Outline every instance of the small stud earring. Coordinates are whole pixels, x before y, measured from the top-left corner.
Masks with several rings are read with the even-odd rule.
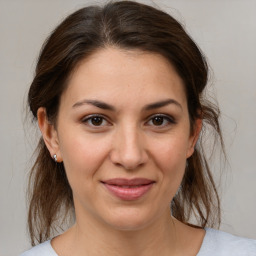
[[[57,163],[57,155],[55,153],[53,156],[54,161]]]

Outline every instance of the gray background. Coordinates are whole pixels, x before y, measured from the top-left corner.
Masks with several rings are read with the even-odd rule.
[[[222,205],[223,221],[221,229],[237,235],[244,236],[256,239],[256,186],[256,169],[255,165],[256,153],[256,12],[256,1],[241,0],[155,0],[155,4],[173,15],[184,24],[189,32],[205,53],[213,71],[211,81],[216,88],[210,90],[215,93],[223,114],[222,123],[229,161],[228,165],[224,166],[220,188]],[[32,78],[37,56],[44,40],[49,33],[66,15],[88,3],[93,3],[97,1],[61,0],[0,0],[0,125],[0,162],[1,166],[0,177],[0,256],[13,256],[30,247],[26,229],[26,208],[25,195],[27,176],[31,161],[30,157],[35,144],[35,140],[33,135],[37,133],[28,120],[24,126],[25,116],[25,96]],[[219,162],[218,158],[213,161],[217,178],[219,173]],[[144,3],[153,3],[145,0]]]

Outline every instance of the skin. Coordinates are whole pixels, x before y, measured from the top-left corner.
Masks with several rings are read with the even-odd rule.
[[[109,47],[98,51],[81,63],[72,74],[67,88],[61,96],[60,106],[56,126],[48,122],[44,108],[38,109],[38,123],[51,156],[56,154],[59,162],[63,161],[69,182],[73,192],[76,217],[76,224],[63,234],[53,239],[51,243],[57,254],[62,256],[71,255],[75,256],[88,255],[120,256],[145,255],[196,255],[201,245],[204,235],[204,230],[190,227],[171,217],[169,205],[179,187],[183,177],[187,158],[191,156],[201,128],[201,120],[196,121],[191,135],[187,103],[183,82],[169,62],[161,55],[132,50],[128,51]],[[155,182],[150,190],[139,199],[130,201],[122,200],[112,195],[100,181],[115,178],[125,178],[130,179],[139,177],[146,178]],[[163,106],[146,109],[151,103],[171,101]],[[99,104],[95,106],[94,100],[106,103],[114,109],[103,109]],[[101,115],[96,121],[91,119],[91,115]],[[156,115],[162,116],[156,120]]]

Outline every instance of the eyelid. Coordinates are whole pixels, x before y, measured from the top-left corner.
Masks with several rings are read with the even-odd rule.
[[[166,126],[170,125],[175,124],[177,123],[174,117],[166,114],[153,114],[155,115],[151,115],[147,120],[149,120],[145,122],[147,123],[153,119],[153,118],[157,117],[161,117],[169,122],[168,123],[167,125],[162,125],[156,126],[158,125],[152,125],[159,128],[167,127]]]
[[[167,114],[157,113],[159,114],[154,114],[150,116],[146,119],[146,125],[152,126],[160,128],[163,128],[177,123],[174,117]],[[82,118],[81,122],[86,124],[87,126],[98,129],[101,128],[112,125],[111,124],[111,123],[105,115],[99,114],[89,114],[91,115],[87,115],[83,118]],[[162,125],[157,126],[159,125],[148,124],[154,117],[161,117],[165,120],[167,120],[168,124]],[[87,122],[91,119],[95,117],[99,117],[103,119],[103,122],[107,122],[107,124],[99,125],[100,126],[90,124]]]
[[[107,116],[105,116],[101,114],[90,114],[92,115],[88,115],[83,118],[82,118],[81,122],[83,123],[87,123],[88,126],[90,127],[97,128],[101,128],[107,126],[109,126],[111,124],[106,117]],[[101,125],[97,126],[88,124],[89,123],[87,122],[91,119],[95,117],[99,117],[103,119],[103,120],[109,124],[105,125]]]

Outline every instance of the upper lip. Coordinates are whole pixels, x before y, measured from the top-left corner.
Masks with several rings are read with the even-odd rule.
[[[113,178],[115,179],[110,179],[102,181],[104,183],[109,185],[124,186],[130,186],[147,185],[153,183],[154,183],[154,181],[149,179],[143,178],[135,178],[131,179],[121,178]]]

